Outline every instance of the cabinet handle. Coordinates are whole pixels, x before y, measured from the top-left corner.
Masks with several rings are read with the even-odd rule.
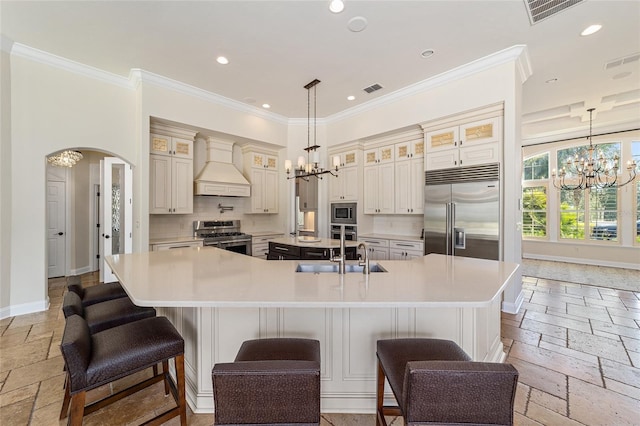
[[[408,247],[415,247],[411,244],[409,244],[398,243],[395,245],[399,246]]]

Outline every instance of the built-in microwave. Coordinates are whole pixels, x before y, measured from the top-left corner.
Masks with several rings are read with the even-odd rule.
[[[357,203],[331,203],[331,224],[357,224]]]

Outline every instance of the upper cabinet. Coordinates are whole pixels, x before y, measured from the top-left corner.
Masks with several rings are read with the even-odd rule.
[[[395,144],[395,161],[400,161],[413,159],[420,158],[424,158],[424,140],[414,140]]]
[[[364,150],[364,214],[394,214],[394,144],[381,147]]]
[[[360,182],[360,173],[359,169],[360,157],[362,152],[360,148],[355,148],[346,150],[329,153],[329,164],[334,164],[332,159],[336,156],[340,158],[339,166],[338,177],[328,176],[329,184],[329,201],[358,201]]]
[[[426,153],[425,166],[427,170],[431,170],[498,162],[500,161],[502,138],[502,117],[497,116],[460,124],[431,131],[427,130],[425,135]]]
[[[196,133],[188,130],[152,124],[150,139],[150,201],[149,214],[193,214],[193,141]]]
[[[278,156],[277,152],[252,145],[243,146],[244,164],[244,174],[249,177],[251,185],[251,207],[250,212],[256,214],[274,214],[278,213],[278,208],[279,192],[278,187],[279,183],[278,176]]]
[[[389,163],[393,163],[395,156],[394,157],[395,148],[393,144],[386,146],[368,149],[364,151],[364,166],[374,166],[380,164]]]

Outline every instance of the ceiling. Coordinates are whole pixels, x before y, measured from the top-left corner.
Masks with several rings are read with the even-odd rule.
[[[529,19],[526,0],[476,1],[367,1],[345,0],[345,11],[335,15],[328,10],[329,1],[109,1],[99,2],[77,1],[1,1],[0,6],[2,35],[10,40],[125,77],[132,68],[140,68],[258,108],[265,102],[271,105],[269,112],[290,118],[307,117],[307,92],[303,86],[316,78],[322,81],[317,88],[317,118],[326,118],[509,47],[521,44],[527,45],[533,74],[523,86],[523,138],[560,130],[583,129],[588,120],[587,108],[595,107],[594,128],[605,123],[629,128],[640,124],[640,1],[585,0],[533,25]],[[579,36],[582,30],[595,22],[603,25],[602,30],[588,37]],[[366,19],[366,29],[353,33],[348,26],[362,23]],[[383,88],[368,95],[363,88],[379,83]],[[222,66],[215,61],[217,56],[225,55],[231,63]],[[628,59],[608,69],[604,65],[624,56]],[[427,48],[436,52],[427,59],[420,55]]]

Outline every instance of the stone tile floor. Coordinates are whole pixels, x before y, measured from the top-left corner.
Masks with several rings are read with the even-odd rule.
[[[640,291],[625,291],[531,277],[524,277],[525,301],[518,315],[502,314],[502,337],[508,361],[519,370],[520,378],[516,398],[515,425],[640,425]],[[65,279],[52,279],[49,283],[50,307],[49,311],[8,318],[0,321],[0,424],[4,426],[23,425],[61,425],[58,419],[63,393],[63,362],[58,348],[65,323],[60,309],[65,288]],[[164,410],[165,404],[172,404],[172,398],[164,398],[162,384],[157,384],[86,417],[85,425],[116,425],[137,424]],[[323,414],[321,425],[350,426],[375,424],[374,414]],[[213,425],[213,415],[188,413],[188,425]],[[99,398],[126,384],[119,382],[93,391],[92,398]],[[94,274],[83,276],[83,284],[88,285],[97,282]],[[393,426],[402,426],[402,418],[393,419]],[[176,418],[167,425],[179,425]]]

